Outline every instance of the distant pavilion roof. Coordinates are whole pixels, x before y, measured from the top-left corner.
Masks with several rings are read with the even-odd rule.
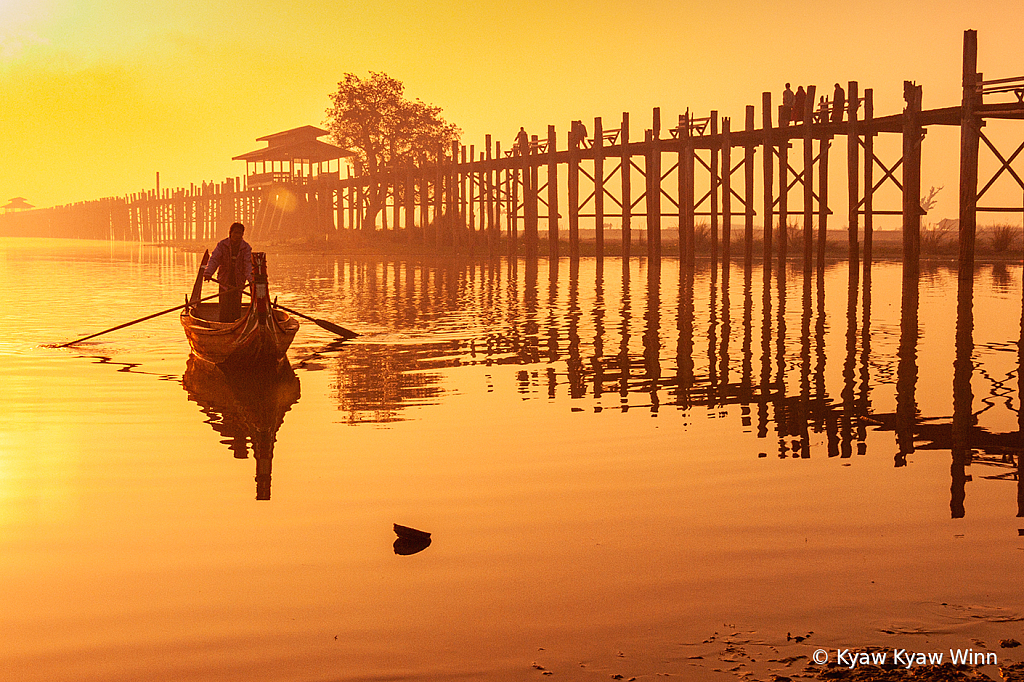
[[[15,197],[10,200],[9,203],[0,208],[7,210],[18,210],[35,208],[22,197]]]
[[[354,152],[318,140],[318,138],[328,134],[327,130],[309,125],[257,138],[258,141],[267,141],[268,147],[237,156],[232,159],[250,162],[271,161],[284,161],[300,159],[314,163],[354,156]]]

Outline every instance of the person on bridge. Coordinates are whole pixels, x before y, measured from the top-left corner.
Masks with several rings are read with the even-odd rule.
[[[842,121],[846,102],[845,99],[845,92],[839,83],[835,83],[832,101],[831,122],[836,123]]]
[[[792,113],[792,120],[795,122],[800,122],[804,120],[804,112],[806,101],[806,93],[803,86],[799,86],[793,98]]]
[[[530,144],[529,137],[524,128],[522,126],[516,137],[516,142],[515,144],[517,155],[525,155],[529,153]]]
[[[219,296],[219,322],[232,322],[240,318],[242,293],[245,283],[253,283],[252,252],[251,246],[242,239],[245,228],[242,223],[236,222],[230,226],[229,237],[219,241],[204,270],[204,279],[210,281],[218,270]]]
[[[794,93],[791,89],[790,83],[786,83],[782,98],[782,111],[779,123],[780,127],[788,125],[793,116]]]
[[[581,120],[572,121],[571,128],[571,132],[572,138],[570,142],[570,147],[576,149],[583,147],[588,135],[586,127]]]

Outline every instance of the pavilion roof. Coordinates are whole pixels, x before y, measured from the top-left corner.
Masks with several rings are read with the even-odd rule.
[[[269,146],[234,157],[233,160],[241,160],[249,162],[268,161],[284,161],[298,159],[307,160],[313,163],[354,156],[354,152],[317,140],[322,136],[328,134],[328,131],[309,125],[257,138],[258,141],[266,141]]]
[[[7,209],[30,209],[35,207],[29,203],[22,197],[15,197],[10,200],[9,203],[0,208]]]

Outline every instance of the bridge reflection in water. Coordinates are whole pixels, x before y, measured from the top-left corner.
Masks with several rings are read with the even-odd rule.
[[[1020,413],[1020,266],[987,266],[957,285],[956,271],[932,264],[904,272],[898,263],[835,263],[824,269],[740,267],[699,263],[692,269],[675,261],[530,260],[440,264],[360,258],[340,260],[317,298],[330,313],[372,332],[354,343],[298,360],[300,370],[311,362],[333,371],[332,395],[348,424],[387,423],[407,418],[407,408],[440,403],[449,390],[459,390],[459,368],[486,365],[490,377],[509,377],[520,399],[549,401],[570,411],[647,411],[654,417],[679,412],[699,429],[696,418],[727,419],[762,443],[749,456],[801,460],[823,455],[847,463],[861,456],[892,456],[894,467],[904,467],[914,451],[949,451],[951,459],[951,514],[962,517],[969,466],[982,467],[987,478],[1016,481],[1021,512],[1024,508],[1019,470],[1022,447]],[[974,331],[973,316],[985,314],[985,328]],[[868,436],[873,432],[892,432],[893,441]]]

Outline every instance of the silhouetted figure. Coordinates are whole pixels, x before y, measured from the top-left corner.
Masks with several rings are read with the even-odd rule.
[[[572,121],[571,127],[572,135],[571,147],[578,148],[582,147],[584,142],[587,138],[588,133],[586,127],[581,120]]]
[[[528,153],[530,144],[528,135],[522,126],[516,137],[515,147],[517,155],[525,155]]]
[[[784,126],[788,124],[793,117],[793,109],[795,96],[791,88],[790,83],[786,83],[782,98],[782,108],[784,120],[780,120],[780,126]]]
[[[253,281],[252,252],[251,246],[243,240],[244,225],[235,221],[229,229],[229,237],[220,241],[217,245],[204,271],[204,277],[208,282],[217,272],[219,285],[219,322],[232,322],[240,318],[242,293],[245,283]]]
[[[844,90],[839,83],[836,83],[834,87],[834,92],[832,101],[831,122],[842,122],[846,102]]]
[[[791,119],[795,122],[802,122],[804,119],[804,112],[806,101],[806,93],[803,86],[799,86],[793,98],[792,111]]]

